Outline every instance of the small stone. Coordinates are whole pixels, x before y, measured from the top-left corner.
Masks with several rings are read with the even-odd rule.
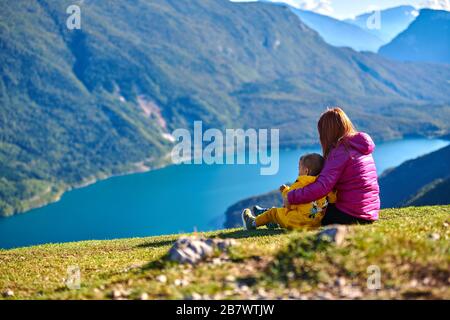
[[[113,290],[111,295],[113,299],[118,299],[122,297],[122,292],[120,290],[114,289],[116,290]]]
[[[246,285],[240,285],[239,288],[239,290],[243,292],[247,292],[250,291],[249,287]]]
[[[346,284],[346,280],[344,279],[346,278],[340,277],[336,279],[335,284],[336,286],[341,287],[345,286]]]
[[[207,239],[194,236],[192,237],[183,237],[178,239],[169,251],[169,260],[174,261],[181,263],[195,264],[213,255],[216,249],[223,252],[229,247],[236,243],[234,239],[213,239],[209,238]]]
[[[229,290],[225,290],[223,293],[224,296],[229,296],[233,295],[233,291]]]
[[[430,234],[429,238],[434,241],[436,241],[440,239],[440,234],[438,233],[434,233]]]
[[[192,300],[201,300],[202,298],[203,297],[199,294],[195,292],[194,291],[191,295]]]
[[[417,287],[418,283],[419,282],[415,279],[414,279],[410,281],[409,286],[414,288]]]
[[[175,286],[186,286],[188,283],[188,281],[184,279],[176,279],[174,282]]]
[[[449,223],[448,222],[444,222],[443,225],[444,228],[448,228],[449,227]]]
[[[317,295],[317,299],[322,300],[333,300],[334,298],[334,297],[331,293],[327,292],[322,292]]]
[[[232,275],[228,275],[225,277],[225,281],[228,282],[235,282],[236,280],[236,278]]]
[[[267,297],[267,293],[265,289],[263,288],[259,288],[257,291],[258,295],[262,297]]]
[[[220,265],[224,263],[223,262],[222,259],[218,258],[214,258],[213,260],[212,258],[212,264],[216,265]]]
[[[347,229],[346,226],[340,225],[332,225],[324,229],[317,234],[316,238],[318,242],[330,242],[335,244],[339,247],[344,241],[345,237],[347,233]]]
[[[166,283],[167,281],[167,277],[164,275],[158,275],[156,278],[157,281],[162,283]]]
[[[3,294],[4,297],[9,298],[14,296],[14,292],[10,289],[8,289],[4,291]]]
[[[149,296],[148,294],[144,292],[144,294],[143,292],[140,296],[140,300],[148,300]]]

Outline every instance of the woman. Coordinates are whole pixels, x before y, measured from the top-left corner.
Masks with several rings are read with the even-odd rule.
[[[293,190],[288,193],[288,204],[301,204],[310,202],[323,197],[333,190],[337,191],[337,202],[328,206],[325,216],[322,221],[322,225],[339,224],[370,223],[377,220],[380,206],[378,178],[372,153],[375,146],[369,135],[356,131],[352,123],[341,108],[332,108],[323,113],[318,123],[318,128],[325,164],[321,173],[315,182],[301,189]]]

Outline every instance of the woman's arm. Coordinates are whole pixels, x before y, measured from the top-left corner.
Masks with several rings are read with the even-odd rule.
[[[327,160],[321,173],[315,182],[303,188],[295,189],[288,193],[288,200],[289,204],[299,204],[308,203],[324,197],[331,192],[339,179],[346,165],[349,158],[349,154],[342,146],[331,152]]]

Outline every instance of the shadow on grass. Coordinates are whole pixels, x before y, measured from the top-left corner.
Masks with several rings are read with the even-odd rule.
[[[137,248],[157,248],[165,246],[171,245],[177,241],[175,240],[162,240],[160,241],[151,241],[143,243],[140,244],[135,247]]]
[[[286,230],[282,229],[268,230],[270,229],[261,229],[257,230],[248,231],[242,230],[231,230],[229,231],[225,230],[211,237],[217,237],[223,239],[232,238],[237,239],[257,237],[270,236],[274,235],[283,234],[287,232]],[[149,241],[136,245],[136,248],[158,248],[171,245],[175,243],[176,239],[172,240]]]
[[[286,233],[287,231],[283,229],[270,230],[268,229],[259,229],[261,230],[257,230],[247,231],[243,230],[225,231],[218,234],[217,233],[217,237],[224,239],[231,238],[237,239],[248,238],[260,237],[277,235]]]

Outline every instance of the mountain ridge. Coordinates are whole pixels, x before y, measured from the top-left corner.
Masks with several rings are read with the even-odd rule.
[[[379,139],[386,140],[414,133],[419,135],[444,134],[449,132],[450,104],[448,77],[450,69],[426,64],[395,63],[374,54],[362,54],[349,49],[329,46],[289,10],[259,3],[232,3],[225,0],[192,1],[183,5],[174,0],[137,1],[133,4],[80,3],[83,13],[82,30],[69,31],[65,27],[65,11],[67,3],[53,0],[41,0],[37,2],[18,1],[10,4],[0,3],[1,63],[0,94],[0,164],[2,175],[0,182],[0,215],[7,215],[27,210],[33,206],[26,202],[43,194],[50,198],[84,181],[136,170],[135,164],[150,159],[146,164],[152,168],[167,163],[165,157],[173,144],[166,137],[176,128],[192,128],[194,119],[203,121],[205,129],[231,127],[280,128],[282,148],[310,144],[317,142],[315,121],[326,106],[339,104],[344,107],[357,125]],[[375,123],[380,121],[385,124],[382,131]],[[39,204],[49,201],[45,197]]]
[[[406,30],[401,33],[390,42],[380,48],[379,53],[384,56],[393,59],[401,61],[417,61],[450,64],[450,12],[441,10],[422,9],[418,17]]]

